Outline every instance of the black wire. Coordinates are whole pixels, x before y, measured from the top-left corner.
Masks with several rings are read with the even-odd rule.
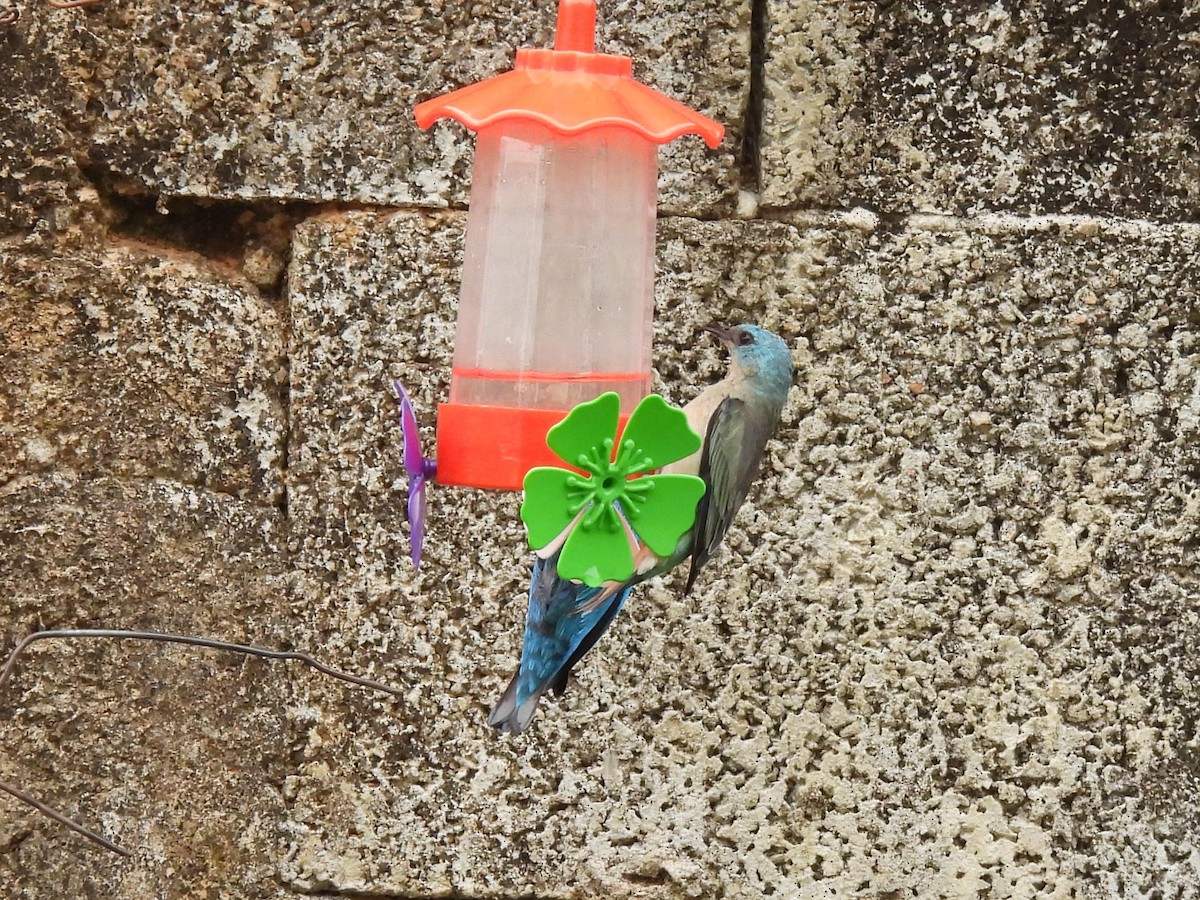
[[[102,629],[67,629],[35,632],[23,638],[9,656],[0,672],[0,691],[4,687],[14,669],[18,657],[32,644],[40,640],[92,638],[153,641],[183,644],[224,651],[241,653],[264,658],[300,661],[322,673],[346,682],[384,692],[397,697],[403,697],[401,689],[330,667],[309,655],[298,651],[277,651],[205,638],[165,633]],[[0,789],[108,850],[128,857],[133,855],[130,851],[63,815],[36,798],[10,784],[0,780]]]

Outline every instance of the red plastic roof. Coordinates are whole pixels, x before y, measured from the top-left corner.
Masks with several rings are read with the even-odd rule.
[[[560,134],[571,135],[606,126],[624,127],[655,143],[664,144],[686,134],[699,134],[713,149],[721,143],[725,127],[632,78],[632,63],[628,57],[591,53],[595,11],[594,0],[561,0],[556,50],[519,49],[514,70],[417,105],[414,112],[420,128],[429,128],[437,119],[450,117],[475,131],[504,120],[521,119],[537,122]]]

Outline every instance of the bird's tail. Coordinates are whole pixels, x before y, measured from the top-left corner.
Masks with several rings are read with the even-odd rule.
[[[522,702],[517,704],[517,690],[520,673],[519,667],[499,700],[492,709],[487,720],[488,724],[503,732],[519,734],[527,728],[535,713],[537,705],[546,686],[542,686]]]

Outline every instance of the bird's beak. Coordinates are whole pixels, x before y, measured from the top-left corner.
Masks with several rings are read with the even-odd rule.
[[[705,326],[703,330],[715,336],[728,346],[732,346],[734,342],[732,330],[719,325],[713,322],[712,324]]]

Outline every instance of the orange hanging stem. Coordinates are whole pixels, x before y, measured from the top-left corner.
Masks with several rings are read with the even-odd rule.
[[[596,20],[596,9],[594,0],[561,0],[559,7],[556,32],[555,51],[573,51],[591,54],[594,50],[594,40]]]

